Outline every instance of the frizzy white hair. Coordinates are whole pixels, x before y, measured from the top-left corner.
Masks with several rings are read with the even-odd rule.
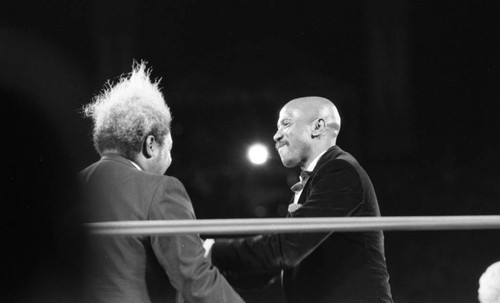
[[[128,159],[133,159],[135,155],[141,152],[143,139],[149,135],[153,135],[161,145],[165,137],[170,131],[170,124],[172,119],[169,107],[165,103],[163,95],[159,87],[159,80],[153,82],[149,79],[151,70],[146,68],[146,62],[138,63],[134,61],[131,74],[121,77],[117,84],[113,85],[108,81],[103,92],[96,96],[91,103],[83,106],[83,112],[86,117],[90,117],[93,121],[93,139],[96,150],[101,156],[107,150],[117,151]]]

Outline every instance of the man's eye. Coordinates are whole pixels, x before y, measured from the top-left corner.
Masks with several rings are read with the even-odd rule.
[[[283,121],[283,123],[282,121],[278,127],[278,129],[283,128],[284,128],[288,127],[291,123],[288,121]]]

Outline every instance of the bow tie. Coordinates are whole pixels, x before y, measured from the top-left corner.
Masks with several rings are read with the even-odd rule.
[[[296,194],[300,193],[300,192],[304,187],[306,183],[310,176],[311,172],[306,171],[302,171],[299,178],[301,180],[295,184],[291,187],[291,190]],[[291,203],[293,204],[289,204],[288,209],[289,212],[292,213],[298,210],[303,205],[296,203]]]
[[[310,176],[311,172],[306,171],[302,171],[299,178],[301,180],[295,184],[291,187],[291,190],[295,193],[297,193],[301,191],[304,187],[306,183]]]

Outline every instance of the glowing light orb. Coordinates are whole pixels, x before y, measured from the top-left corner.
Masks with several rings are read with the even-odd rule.
[[[267,148],[265,145],[257,143],[258,144],[253,144],[248,150],[247,156],[250,162],[256,165],[261,165],[265,163],[268,159],[269,157],[269,153]]]

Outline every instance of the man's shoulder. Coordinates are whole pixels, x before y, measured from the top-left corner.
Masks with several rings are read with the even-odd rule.
[[[138,169],[131,163],[127,160],[123,158],[103,158],[98,161],[81,170],[77,175],[81,178],[103,178],[110,179],[108,178],[119,180],[123,182],[125,178],[129,182],[138,184],[142,184],[148,187],[150,186],[157,187],[160,183],[169,186],[182,186],[182,184],[176,177],[151,173]]]
[[[137,171],[134,175],[138,183],[143,184],[143,187],[150,188],[151,191],[158,193],[175,191],[186,192],[185,186],[183,184],[178,178],[168,175],[162,175],[141,171]]]
[[[318,175],[328,174],[329,172],[336,171],[342,171],[343,173],[353,177],[354,178],[363,178],[368,176],[365,171],[356,158],[349,153],[343,150],[339,146],[334,146],[328,150],[320,160],[315,170]]]
[[[337,146],[333,146],[327,151],[319,162],[322,164],[327,164],[329,165],[345,163],[346,165],[359,166],[359,164],[355,157],[350,154],[339,147]]]

